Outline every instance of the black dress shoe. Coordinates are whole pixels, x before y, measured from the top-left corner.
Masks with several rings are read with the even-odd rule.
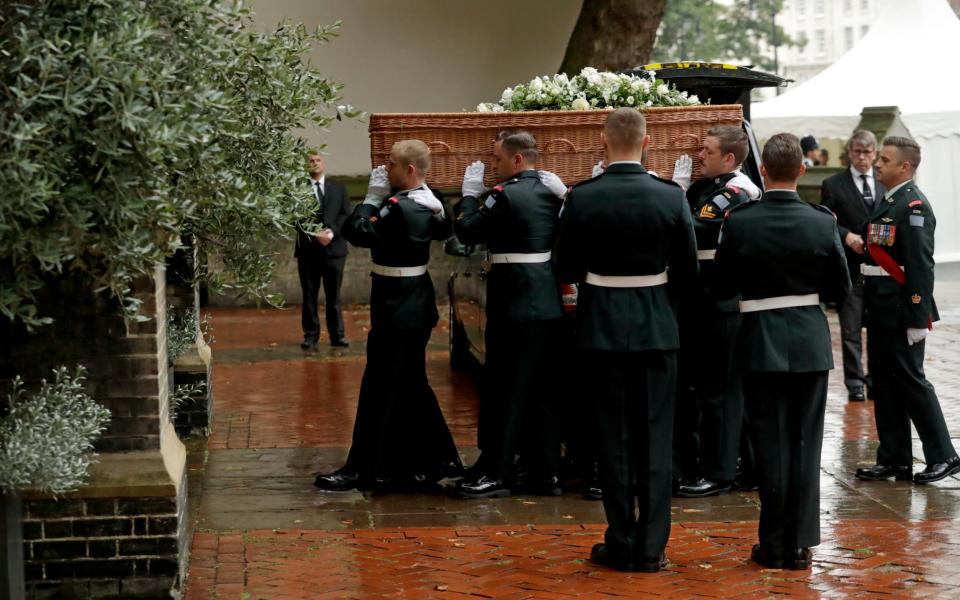
[[[856,477],[862,480],[873,481],[886,480],[893,477],[897,480],[910,480],[912,475],[912,467],[908,465],[904,466],[890,466],[878,464],[871,467],[859,468],[856,471]]]
[[[848,401],[865,401],[866,399],[865,391],[863,386],[856,386],[850,388],[848,392]]]
[[[680,483],[675,495],[682,498],[693,498],[713,496],[731,490],[732,482],[715,482],[703,478],[699,478],[691,482]]]
[[[914,475],[912,480],[917,484],[926,484],[938,481],[954,474],[960,473],[960,458],[955,456],[945,462],[930,464],[921,472]]]
[[[595,480],[591,480],[591,481],[584,489],[584,499],[598,501],[603,499],[602,489],[601,488],[599,482]]]
[[[749,474],[737,473],[733,484],[733,488],[738,491],[753,491],[758,489],[759,485],[755,476]]]
[[[604,543],[594,544],[591,551],[590,560],[592,563],[625,572],[636,572],[636,566],[633,561],[623,557],[618,557],[610,553]]]
[[[305,339],[300,345],[301,349],[307,350],[311,349],[316,348],[317,344],[318,344],[317,340]]]
[[[812,559],[812,555],[809,548],[796,548],[784,562],[785,568],[792,570],[805,570],[811,568]]]
[[[314,485],[322,490],[331,491],[344,491],[356,489],[360,482],[360,477],[358,473],[342,468],[332,473],[319,475],[315,479]]]
[[[533,477],[527,474],[524,474],[515,480],[514,489],[528,494],[550,496],[558,496],[562,495],[562,487],[558,476],[539,477]]]
[[[482,475],[478,477],[461,480],[456,487],[457,494],[462,498],[474,499],[485,498],[507,497],[511,495],[511,490],[504,479],[495,479]]]
[[[648,560],[648,559],[635,562],[635,572],[652,573],[657,572],[668,565],[668,561],[665,552],[657,559]]]
[[[342,339],[331,340],[331,346],[336,347],[346,347],[350,346],[348,340],[341,338]]]
[[[752,548],[750,560],[764,567],[772,569],[780,569],[784,568],[785,560],[781,557],[773,554],[768,551],[759,544],[755,544]]]

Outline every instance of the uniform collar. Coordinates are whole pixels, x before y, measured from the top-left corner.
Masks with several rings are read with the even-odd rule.
[[[780,189],[772,189],[764,191],[760,201],[775,200],[795,200],[800,201],[802,200],[798,193],[794,190]]]
[[[912,178],[907,180],[901,183],[886,191],[885,198],[888,199],[892,198],[900,189],[913,182]]]
[[[614,173],[646,173],[647,171],[639,161],[616,161],[608,165],[605,171],[607,173],[613,172]]]

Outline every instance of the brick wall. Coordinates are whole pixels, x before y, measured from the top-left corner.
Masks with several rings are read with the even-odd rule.
[[[186,504],[185,452],[169,421],[168,397],[171,375],[166,356],[166,283],[164,269],[159,266],[152,275],[139,278],[134,287],[145,321],[124,320],[117,304],[108,294],[94,294],[90,282],[69,276],[46,284],[38,299],[42,314],[54,317],[54,324],[31,331],[1,319],[0,328],[0,382],[20,373],[29,385],[49,376],[54,365],[87,366],[87,390],[96,400],[111,410],[111,422],[96,446],[99,463],[92,465],[88,485],[60,500],[25,491],[23,530],[28,598],[168,598],[181,577],[186,539],[184,511]]]

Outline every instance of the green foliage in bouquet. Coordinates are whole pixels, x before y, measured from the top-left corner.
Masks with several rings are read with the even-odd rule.
[[[19,376],[13,380],[13,391],[7,397],[8,412],[0,418],[0,490],[12,492],[29,488],[55,494],[62,494],[76,489],[84,483],[93,457],[93,442],[109,424],[110,412],[92,399],[83,389],[84,371],[80,366],[72,376],[64,366],[54,370],[54,379],[52,383],[43,380],[38,391],[31,395],[26,394]]]
[[[676,90],[674,86],[657,79],[654,72],[649,71],[644,75],[631,75],[600,71],[589,66],[572,78],[564,74],[536,77],[528,83],[505,89],[497,103],[482,103],[476,108],[480,112],[554,110],[584,110],[625,107],[684,106],[700,104],[698,98]]]
[[[96,290],[108,290],[123,303],[128,315],[136,315],[138,304],[131,296],[131,282],[178,249],[182,234],[190,234],[207,251],[214,248],[226,267],[222,271],[197,273],[215,290],[238,289],[277,302],[265,293],[275,262],[263,253],[264,241],[292,233],[294,222],[311,214],[312,196],[302,188],[306,145],[294,132],[297,128],[326,127],[333,119],[360,117],[358,111],[337,104],[342,86],[324,77],[305,60],[313,45],[330,40],[340,23],[310,31],[301,24],[281,24],[271,31],[260,31],[243,5],[217,0],[16,0],[0,5],[0,314],[31,326],[49,321],[37,308],[35,294],[47,279],[68,271],[88,275]]]

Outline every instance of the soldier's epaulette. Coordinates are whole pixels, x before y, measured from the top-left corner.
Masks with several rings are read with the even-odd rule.
[[[812,207],[822,212],[829,214],[833,219],[837,220],[836,214],[829,208],[820,204],[809,203]]]
[[[683,189],[679,184],[671,179],[666,179],[659,176],[648,173],[651,177],[661,182],[669,184],[677,187]]]
[[[519,178],[514,177],[503,182],[499,185],[505,186],[515,184],[521,181],[520,180]]]
[[[728,209],[724,212],[724,218],[728,217],[731,213],[743,210],[751,206],[759,204],[760,200],[750,199],[746,200],[748,201],[743,202],[732,207]]]
[[[581,186],[595,182],[602,178],[605,172],[598,175],[581,181],[571,186],[571,190]]]

